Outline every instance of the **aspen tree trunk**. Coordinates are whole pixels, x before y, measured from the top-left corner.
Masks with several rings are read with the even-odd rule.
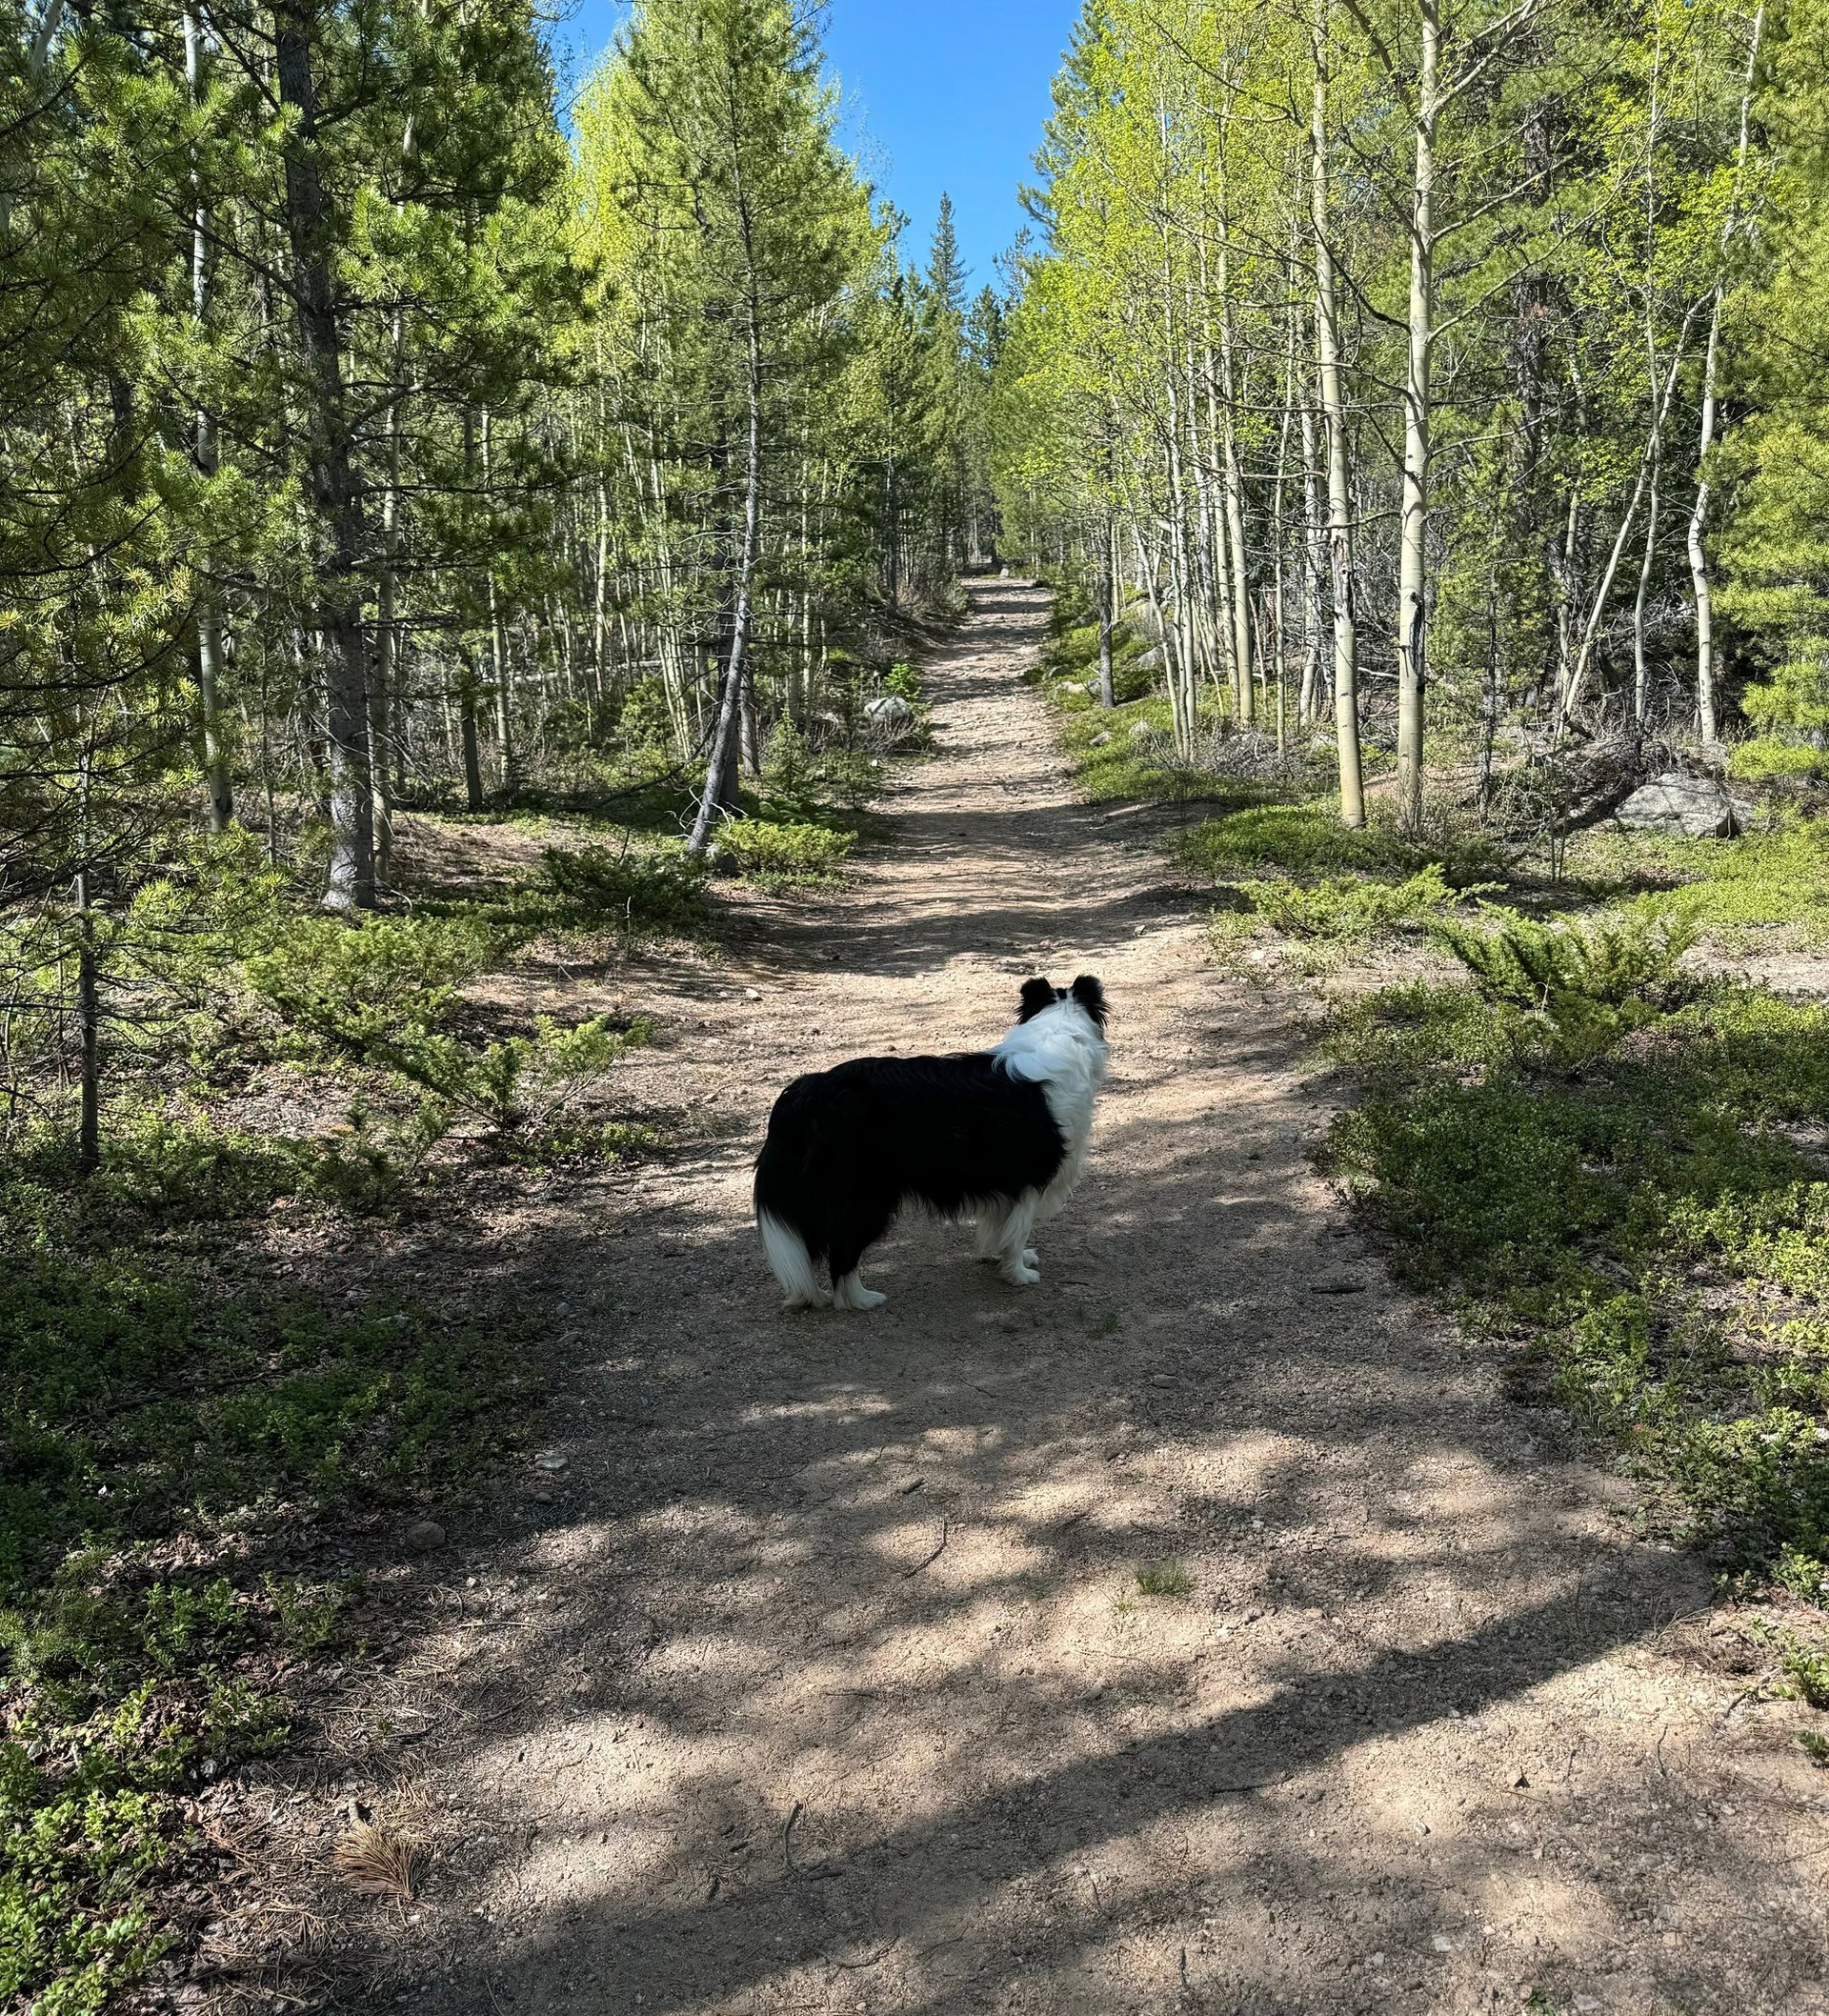
[[[744,522],[738,562],[735,607],[726,667],[706,776],[687,851],[693,857],[701,857],[707,849],[731,754],[745,686],[754,576],[760,538],[762,364],[757,303],[753,291],[748,303],[746,349],[748,416]]]
[[[1236,446],[1236,418],[1237,391],[1235,374],[1233,316],[1231,304],[1229,226],[1222,190],[1219,248],[1221,412],[1222,415],[1223,490],[1227,545],[1231,573],[1232,649],[1236,714],[1241,726],[1250,727],[1256,720],[1249,579],[1244,530],[1241,472]]]
[[[1416,832],[1422,817],[1427,562],[1426,545],[1431,467],[1431,374],[1435,292],[1434,191],[1439,54],[1439,0],[1419,0],[1420,40],[1415,129],[1416,157],[1410,236],[1411,265],[1404,399],[1405,441],[1399,539],[1399,577],[1396,654],[1398,676],[1397,805],[1404,829]]]
[[[1199,488],[1202,520],[1198,549],[1203,566],[1210,571],[1214,646],[1210,653],[1210,674],[1221,699],[1222,712],[1240,715],[1241,674],[1236,653],[1234,575],[1229,542],[1229,524],[1224,505],[1223,441],[1226,423],[1221,414],[1221,375],[1216,348],[1205,232],[1197,242],[1198,273],[1202,314],[1202,375],[1204,383],[1209,455],[1220,496],[1210,495],[1216,485],[1207,479],[1207,461],[1198,454],[1197,430],[1198,403],[1196,399],[1190,334],[1188,393],[1191,433],[1196,435],[1196,466]],[[1186,296],[1191,326],[1194,312],[1192,288]]]
[[[234,815],[231,779],[223,732],[219,696],[223,657],[221,618],[213,583],[205,576],[199,595],[197,613],[198,687],[204,776],[210,830],[220,835],[232,823]],[[191,276],[193,320],[199,336],[205,332],[211,287],[211,235],[214,222],[193,162]],[[193,111],[201,103],[205,86],[203,34],[195,5],[186,5],[183,19],[188,92]],[[206,480],[216,473],[219,461],[215,416],[201,403],[194,416],[194,454],[198,472]]]
[[[1317,376],[1326,436],[1329,554],[1333,600],[1335,707],[1340,778],[1340,819],[1347,828],[1362,828],[1365,818],[1357,703],[1357,633],[1355,620],[1351,504],[1347,459],[1347,436],[1339,358],[1337,286],[1330,236],[1328,148],[1329,0],[1316,0],[1314,41],[1316,72],[1313,97],[1311,197],[1316,260]]]
[[[1287,747],[1286,698],[1287,617],[1286,595],[1286,517],[1285,490],[1294,404],[1296,387],[1296,326],[1293,312],[1287,321],[1283,408],[1279,425],[1277,460],[1273,492],[1273,555],[1274,559],[1273,612],[1274,644],[1272,661],[1274,675],[1277,748],[1280,756]]]
[[[1304,536],[1303,561],[1304,641],[1297,720],[1306,731],[1319,718],[1325,696],[1322,691],[1323,579],[1326,564],[1326,522],[1322,508],[1315,412],[1311,401],[1305,397],[1299,412],[1303,474]]]
[[[1646,646],[1646,615],[1659,533],[1660,510],[1661,441],[1654,440],[1647,511],[1646,536],[1633,615],[1634,680],[1633,719],[1641,728],[1646,721],[1649,702],[1649,672]]]
[[[1115,707],[1113,646],[1114,599],[1113,589],[1113,533],[1110,511],[1108,507],[1104,514],[1097,561],[1097,602],[1100,703],[1107,711]]]
[[[1697,494],[1688,527],[1687,545],[1696,610],[1698,726],[1703,741],[1717,741],[1719,730],[1712,589],[1704,540],[1712,486],[1706,470],[1716,433],[1719,340],[1726,284],[1721,280],[1714,291],[1703,376]],[[1762,0],[1754,17],[1740,107],[1739,138],[1733,192],[1722,232],[1722,254],[1724,260],[1735,226],[1749,141],[1750,108],[1766,11]]]
[[[595,337],[597,357],[596,412],[597,424],[595,497],[597,520],[593,640],[593,661],[601,689],[608,659],[609,582],[611,545],[611,515],[607,471],[609,454],[601,328]]]
[[[330,264],[332,218],[319,172],[311,13],[295,0],[284,0],[274,9],[276,78],[281,104],[297,114],[285,142],[285,218],[292,263],[298,337],[311,390],[307,403],[308,474],[313,507],[329,536],[329,553],[319,563],[319,616],[326,664],[326,752],[332,844],[323,906],[339,911],[372,907],[375,890],[366,655],[359,581],[364,535],[362,504],[353,466],[353,440],[341,363],[342,340]]]

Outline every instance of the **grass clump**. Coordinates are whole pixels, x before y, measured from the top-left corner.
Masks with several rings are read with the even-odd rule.
[[[1177,1561],[1171,1560],[1148,1563],[1137,1570],[1136,1578],[1138,1594],[1147,1597],[1180,1601],[1192,1594],[1194,1586],[1193,1579],[1183,1564]]]
[[[1356,874],[1408,878],[1440,858],[1389,826],[1377,825],[1356,830],[1341,826],[1337,815],[1319,803],[1259,805],[1203,821],[1177,841],[1176,856],[1187,868],[1220,880],[1246,871],[1276,871],[1295,877]]]

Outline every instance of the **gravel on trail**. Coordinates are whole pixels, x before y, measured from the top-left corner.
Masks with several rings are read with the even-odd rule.
[[[1311,1161],[1331,1089],[1285,1003],[1215,968],[1196,895],[1175,885],[1157,843],[1173,814],[1076,799],[1043,700],[1018,676],[1041,646],[1046,595],[992,581],[930,671],[936,755],[897,771],[887,835],[840,893],[760,902],[716,956],[637,957],[613,978],[661,1031],[628,1080],[649,1105],[694,1117],[677,1154],[528,1205],[513,1261],[527,1304],[550,1312],[558,1373],[542,1455],[411,1570],[430,1617],[396,1682],[430,1721],[411,1764],[437,1852],[414,1906],[369,1925],[370,2000],[464,2016],[764,2016],[764,2012],[1289,2012],[1565,2010],[1793,2016],[1828,2009],[1823,1812],[1828,1781],[1794,1743],[1800,1709],[1745,1697],[1732,1631],[1693,1558],[1634,1539],[1632,1490],[1576,1459],[1558,1416],[1505,1397],[1501,1357],[1394,1286]],[[749,1221],[750,1168],[772,1099],[793,1076],[857,1054],[983,1047],[997,1038],[1030,973],[1101,975],[1113,1000],[1113,1074],[1081,1193],[1040,1240],[1042,1286],[1020,1291],[973,1263],[965,1232],[912,1223],[866,1263],[889,1306],[870,1316],[783,1314]],[[604,1006],[588,977],[556,998],[579,1013]]]

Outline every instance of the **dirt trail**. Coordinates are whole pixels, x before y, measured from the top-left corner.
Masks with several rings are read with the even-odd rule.
[[[451,1851],[402,1949],[422,2007],[472,2012],[1049,2011],[1471,2011],[1508,2008],[1800,2012],[1824,2007],[1822,1779],[1789,1741],[1793,1710],[1737,1700],[1741,1683],[1708,1663],[1707,1583],[1688,1558],[1633,1542],[1620,1486],[1562,1458],[1554,1418],[1502,1398],[1497,1359],[1391,1287],[1307,1159],[1327,1112],[1310,1058],[1264,999],[1214,972],[1195,906],[1167,881],[1146,815],[1076,803],[1041,702],[1016,677],[1042,633],[1043,595],[1007,583],[980,590],[972,621],[933,669],[939,756],[904,771],[888,810],[894,841],[830,902],[779,906],[723,966],[654,968],[631,986],[671,1034],[644,1068],[654,1101],[715,1113],[717,1139],[542,1226],[526,1284],[567,1330],[552,1501],[509,1506],[462,1564],[421,1575],[435,1629],[410,1682],[437,1732],[419,1751]],[[791,1076],[866,1050],[979,1047],[1002,1032],[1022,976],[1100,973],[1114,999],[1114,1071],[1086,1185],[1041,1244],[1043,1286],[1021,1292],[970,1263],[966,1235],[926,1225],[899,1233],[867,1271],[892,1301],[873,1317],[780,1315],[748,1220],[749,1167],[770,1100]]]

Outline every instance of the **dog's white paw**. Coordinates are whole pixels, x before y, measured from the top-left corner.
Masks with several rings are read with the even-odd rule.
[[[1022,1261],[1023,1265],[1033,1270],[1038,1268],[1038,1252],[1033,1248],[1026,1248],[1022,1255]]]
[[[832,1297],[824,1291],[820,1290],[811,1295],[792,1295],[782,1304],[785,1311],[794,1312],[831,1307]]]
[[[1041,1275],[1032,1263],[1034,1257],[1032,1253],[1015,1261],[1006,1263],[1001,1271],[1005,1280],[1015,1285],[1035,1285],[1040,1282]]]
[[[866,1288],[857,1276],[852,1275],[835,1283],[833,1300],[834,1307],[855,1311],[868,1311],[884,1305],[889,1298],[883,1293]]]

